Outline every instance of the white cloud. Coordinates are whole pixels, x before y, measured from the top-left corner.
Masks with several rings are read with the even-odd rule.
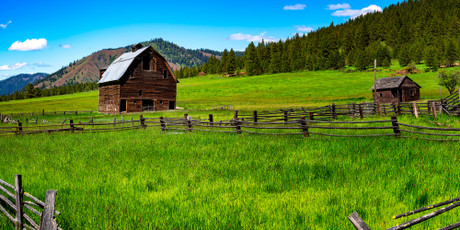
[[[9,21],[5,24],[0,24],[0,27],[4,29],[10,24],[13,22],[11,20]]]
[[[239,33],[237,34],[231,34],[228,39],[231,40],[245,40],[251,42],[261,42],[263,38],[264,41],[273,42],[277,41],[278,40],[274,37],[268,36],[265,35],[265,32],[258,35],[252,35]]]
[[[39,39],[27,39],[27,40],[23,42],[17,41],[12,44],[8,49],[9,50],[28,51],[39,50],[44,49],[47,45],[47,40],[43,38]]]
[[[305,4],[296,4],[294,5],[287,5],[283,7],[283,10],[304,10],[306,6]]]
[[[73,48],[68,44],[60,44],[60,47],[66,49],[68,49]]]
[[[300,25],[295,25],[295,26],[297,29],[297,31],[304,32],[309,32],[313,31],[313,28],[305,26],[306,25],[302,25],[298,26]]]
[[[17,63],[13,65],[6,65],[0,66],[0,70],[4,70],[2,71],[9,70],[15,70],[23,67],[27,65],[27,63]]]
[[[352,8],[351,7],[348,3],[345,3],[341,4],[334,4],[336,5],[332,4],[328,5],[328,8],[326,9],[331,10],[347,9],[348,9]]]
[[[376,11],[381,12],[382,10],[382,8],[376,5],[371,5],[360,10],[349,9],[339,10],[338,10],[332,13],[333,16],[342,17],[346,17],[355,18],[361,15],[365,15],[365,14],[374,12]]]

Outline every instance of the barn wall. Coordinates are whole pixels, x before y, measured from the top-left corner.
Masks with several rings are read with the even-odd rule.
[[[134,66],[135,66],[131,74],[125,77],[124,83],[121,84],[120,93],[120,99],[126,99],[128,103],[127,112],[142,112],[142,100],[154,100],[156,110],[169,110],[169,101],[176,101],[176,81],[173,79],[172,74],[167,67],[167,63],[157,54],[153,52],[152,56],[156,59],[156,68],[151,68],[155,70],[143,70],[142,59],[135,61]],[[163,69],[168,71],[168,79],[164,79]],[[140,91],[142,91],[141,96]]]
[[[376,102],[383,103],[390,103],[397,104],[399,101],[397,96],[395,97],[393,97],[391,90],[388,90],[384,91],[378,91],[375,93],[373,92],[374,101]],[[380,94],[382,94],[381,98],[380,95]]]
[[[403,102],[420,100],[420,89],[415,83],[410,80],[406,78],[402,84],[401,87],[402,88]],[[411,90],[415,91],[414,92],[414,95],[411,95]]]
[[[99,88],[99,113],[118,113],[120,108],[120,85],[114,84],[116,85],[100,85]]]

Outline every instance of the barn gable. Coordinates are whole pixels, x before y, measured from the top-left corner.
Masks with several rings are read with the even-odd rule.
[[[176,105],[176,90],[177,80],[166,59],[151,47],[143,47],[139,43],[133,47],[132,52],[125,53],[115,60],[108,68],[100,70],[101,76],[99,83],[99,112],[106,113],[135,112],[175,109]]]

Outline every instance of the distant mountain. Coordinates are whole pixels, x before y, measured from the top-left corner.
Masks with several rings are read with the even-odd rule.
[[[25,87],[28,83],[31,83],[44,78],[49,75],[45,73],[36,73],[34,74],[21,74],[13,76],[7,79],[3,80],[0,81],[0,95],[7,95],[16,91],[20,90]]]
[[[99,79],[99,69],[107,66],[122,54],[131,50],[131,45],[115,49],[106,49],[98,51],[90,55],[72,63],[51,74],[47,77],[33,83],[34,85],[41,88],[51,88],[66,85],[70,85],[80,83],[97,82]],[[140,42],[145,46],[149,45],[166,57],[170,65],[174,70],[184,66],[192,67],[193,66],[198,66],[206,63],[210,56],[221,56],[222,52],[205,49],[194,50],[185,48],[159,38],[148,41]],[[242,55],[242,51],[240,53],[236,55]]]

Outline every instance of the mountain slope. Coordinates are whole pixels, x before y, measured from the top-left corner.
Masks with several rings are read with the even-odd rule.
[[[0,81],[0,95],[7,95],[16,91],[20,90],[25,87],[28,83],[31,83],[44,78],[49,75],[45,73],[36,73],[34,74],[22,74],[16,75],[4,80]]]
[[[98,51],[90,55],[72,63],[67,66],[62,68],[54,73],[43,79],[34,82],[34,85],[41,88],[49,88],[80,83],[95,82],[99,80],[99,68],[107,66],[122,54],[130,51],[131,46],[127,46],[115,49],[106,49]],[[196,66],[201,65],[207,62],[208,58],[212,55],[220,56],[221,52],[204,49],[197,50],[187,49],[170,42],[169,42],[159,38],[140,43],[145,46],[149,45],[166,57],[170,65],[174,69],[178,69],[183,66]]]

